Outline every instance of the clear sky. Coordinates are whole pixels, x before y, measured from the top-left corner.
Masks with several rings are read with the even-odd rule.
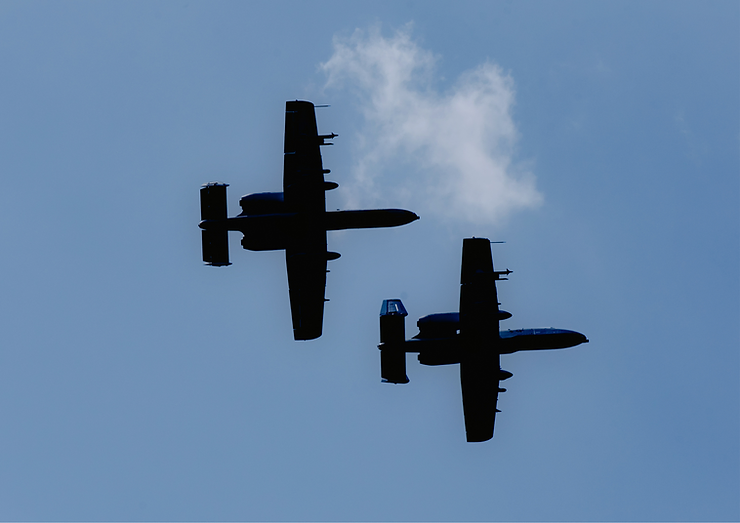
[[[740,511],[740,4],[733,1],[671,2],[421,2],[40,2],[0,2],[0,211],[0,322],[0,520],[739,520]],[[422,219],[403,228],[329,233],[329,247],[343,256],[330,264],[323,336],[314,342],[293,342],[283,252],[244,252],[232,235],[230,268],[203,267],[201,259],[198,188],[210,180],[228,182],[231,213],[243,193],[281,190],[284,103],[294,98],[332,105],[317,111],[320,132],[340,134],[322,158],[340,188],[327,194],[328,208],[399,207],[416,211]],[[457,311],[462,239],[472,235],[508,242],[493,247],[495,265],[515,271],[498,289],[502,307],[514,314],[502,327],[556,327],[583,331],[591,343],[567,350],[503,356],[502,367],[514,373],[500,399],[495,438],[483,444],[466,444],[457,367],[424,367],[408,356],[408,386],[380,383],[377,318],[383,298],[402,297],[408,311],[407,334],[426,313]]]

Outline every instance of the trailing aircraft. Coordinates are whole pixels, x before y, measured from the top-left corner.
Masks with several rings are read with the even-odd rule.
[[[496,286],[496,281],[504,279],[511,271],[494,271],[490,242],[487,238],[469,238],[463,240],[460,298],[459,313],[430,314],[418,320],[419,333],[410,340],[405,340],[405,318],[408,314],[400,299],[384,299],[380,314],[380,326],[381,376],[384,382],[400,384],[409,382],[406,372],[406,353],[417,353],[420,364],[433,366],[438,365],[459,364],[467,442],[483,442],[493,437],[498,395],[506,390],[500,387],[500,382],[512,377],[512,373],[500,368],[500,355],[519,351],[569,348],[589,341],[584,335],[574,331],[548,328],[499,331],[499,322],[511,317],[510,313],[499,309]]]
[[[306,101],[287,101],[286,105],[284,151],[283,192],[249,194],[240,199],[241,214],[227,218],[226,184],[215,182],[206,184],[200,189],[203,261],[209,266],[229,266],[228,231],[238,231],[244,234],[240,244],[246,249],[256,251],[285,250],[294,340],[309,340],[321,337],[324,310],[327,261],[339,258],[340,254],[327,250],[327,231],[350,229],[400,226],[418,219],[417,215],[407,210],[393,209],[338,211],[326,211],[325,192],[336,188],[339,184],[323,179],[329,170],[323,168],[319,146],[330,145],[336,134],[319,135],[313,103]]]

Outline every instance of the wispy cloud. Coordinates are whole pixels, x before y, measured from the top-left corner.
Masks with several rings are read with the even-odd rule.
[[[334,37],[334,55],[320,66],[327,75],[327,87],[348,87],[357,97],[365,119],[360,136],[360,153],[354,169],[355,189],[350,197],[355,205],[387,200],[389,194],[400,195],[420,213],[436,212],[478,223],[497,223],[514,210],[539,204],[542,198],[535,188],[534,175],[513,160],[518,134],[510,112],[515,100],[514,81],[495,64],[486,62],[462,74],[446,93],[435,89],[436,56],[418,45],[412,38],[410,25],[385,38],[377,27],[366,31],[356,30],[350,38]]]

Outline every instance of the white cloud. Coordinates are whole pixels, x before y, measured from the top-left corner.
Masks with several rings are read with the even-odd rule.
[[[360,153],[354,169],[355,189],[350,195],[352,205],[372,204],[401,195],[404,203],[423,214],[435,212],[477,223],[497,223],[516,209],[535,206],[543,200],[535,187],[534,176],[513,161],[518,134],[510,113],[515,100],[514,81],[495,64],[487,62],[462,74],[448,92],[440,93],[435,87],[435,66],[438,58],[414,43],[409,25],[388,38],[383,37],[378,27],[367,32],[357,29],[350,38],[333,38],[334,54],[321,67],[328,76],[326,87],[347,87],[358,97],[365,119],[360,136]]]

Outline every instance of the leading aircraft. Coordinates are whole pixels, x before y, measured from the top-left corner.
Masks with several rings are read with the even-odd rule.
[[[324,174],[331,172],[322,166],[320,146],[329,145],[336,134],[318,135],[314,104],[307,101],[287,101],[286,105],[284,151],[283,192],[256,193],[243,196],[239,203],[243,211],[236,217],[227,217],[226,184],[215,182],[206,184],[200,189],[203,261],[209,266],[230,266],[227,231],[238,231],[244,234],[240,244],[246,249],[255,251],[285,250],[291,312],[295,340],[311,340],[321,336],[322,330],[327,261],[339,258],[339,253],[327,251],[327,231],[335,230],[400,226],[418,219],[417,215],[407,210],[393,209],[343,211],[326,211],[325,192],[339,186],[336,182],[325,181]]]
[[[407,382],[405,353],[418,353],[419,363],[427,365],[459,364],[467,442],[483,442],[493,437],[498,394],[505,391],[499,382],[510,378],[513,374],[500,368],[500,355],[519,351],[569,348],[589,341],[583,334],[573,331],[548,328],[499,331],[499,322],[512,316],[499,308],[495,281],[502,280],[512,271],[494,271],[490,242],[487,238],[469,238],[463,240],[460,298],[459,313],[430,314],[418,320],[419,333],[410,340],[405,340],[405,318],[408,314],[400,299],[383,300],[380,317],[381,378],[386,382],[401,384]]]

